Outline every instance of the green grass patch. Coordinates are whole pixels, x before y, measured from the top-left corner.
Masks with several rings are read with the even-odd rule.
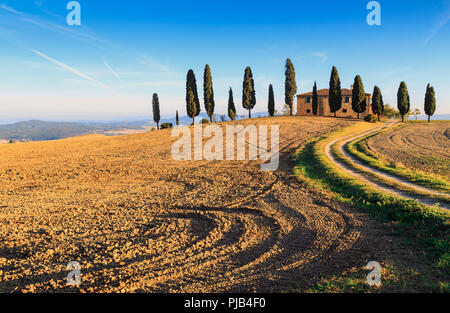
[[[449,262],[450,242],[449,238],[450,214],[437,209],[425,206],[415,201],[402,199],[379,191],[354,178],[337,167],[328,159],[324,152],[325,146],[334,139],[342,137],[348,133],[355,133],[361,128],[357,125],[316,139],[307,143],[292,156],[295,163],[294,174],[297,178],[313,187],[329,191],[340,201],[348,203],[357,208],[382,221],[393,222],[399,234],[413,244],[420,247],[424,253],[435,265],[435,269],[440,271],[444,275],[448,275],[450,268]]]
[[[318,282],[304,290],[296,290],[309,293],[371,293],[407,291],[412,291],[416,289],[417,285],[421,285],[420,290],[427,283],[421,280],[420,273],[411,269],[403,268],[391,263],[381,263],[381,287],[367,285],[367,276],[370,271],[364,268],[351,268],[343,272],[338,275],[334,274],[329,277],[324,277]],[[445,283],[440,282],[432,291],[440,291],[445,288]]]
[[[348,157],[343,154],[335,143],[331,148],[331,150],[336,159],[343,163],[350,168],[359,173],[369,176],[372,180],[385,186],[388,188],[393,187],[397,189],[419,198],[424,197],[435,200],[434,203],[443,203],[450,204],[450,194],[449,196],[442,194],[435,194],[415,188],[406,185],[388,178],[382,176],[370,171],[363,167],[351,161]]]

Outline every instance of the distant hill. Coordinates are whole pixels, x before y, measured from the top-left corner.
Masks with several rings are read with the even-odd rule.
[[[439,115],[434,115],[432,118],[432,120],[450,120],[450,114],[437,114]],[[428,118],[427,116],[423,115],[419,116],[418,115],[418,120],[427,120]],[[409,119],[414,120],[415,118],[414,116],[410,116]]]
[[[136,122],[112,123],[84,123],[62,122],[50,122],[34,120],[30,121],[20,122],[8,125],[0,125],[0,140],[35,141],[39,141],[54,140],[87,134],[96,133],[101,133],[121,129],[132,129],[141,128],[147,121]]]
[[[44,141],[55,140],[89,134],[103,134],[107,135],[116,134],[127,134],[126,130],[145,131],[150,126],[157,126],[153,121],[143,119],[134,121],[96,121],[66,122],[54,122],[34,120],[19,122],[7,125],[0,125],[0,142],[13,140],[22,141]],[[175,127],[176,121],[175,116],[161,116],[161,123],[172,123]],[[180,116],[180,125],[192,125],[192,119],[187,116]],[[210,120],[206,113],[201,113],[195,120],[197,124],[204,118]],[[216,122],[222,121],[222,116],[228,121],[228,116],[217,114],[216,115]],[[255,112],[251,114],[254,117],[263,117],[268,114]],[[247,118],[247,114],[235,117],[238,120]]]

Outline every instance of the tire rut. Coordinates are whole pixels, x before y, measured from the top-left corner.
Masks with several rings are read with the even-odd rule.
[[[325,147],[325,153],[331,161],[343,170],[353,176],[384,192],[403,198],[410,199],[429,206],[438,205],[445,210],[449,210],[450,208],[448,204],[443,204],[438,199],[428,198],[424,196],[414,194],[399,189],[393,186],[375,181],[374,179],[362,172],[356,170],[338,159],[331,149],[332,145],[336,145],[340,152],[349,160],[354,164],[365,169],[373,174],[414,189],[418,191],[425,192],[434,195],[444,197],[449,196],[448,194],[429,189],[386,173],[380,170],[371,167],[361,162],[346,151],[344,147],[351,142],[355,140],[391,127],[392,123],[383,126],[374,128],[363,132],[334,140]]]

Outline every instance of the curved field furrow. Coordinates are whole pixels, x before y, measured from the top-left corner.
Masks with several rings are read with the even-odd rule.
[[[413,183],[398,177],[392,175],[363,163],[354,156],[345,150],[345,146],[357,140],[382,131],[381,134],[386,133],[393,124],[388,123],[382,126],[376,126],[371,129],[355,134],[341,138],[336,139],[328,143],[325,148],[325,153],[330,160],[347,173],[355,177],[359,180],[388,194],[403,198],[414,200],[425,205],[438,205],[441,209],[448,210],[450,209],[447,203],[442,204],[440,199],[449,197],[446,193],[436,191]],[[390,138],[396,138],[391,135]]]
[[[434,122],[430,124],[424,123],[411,123],[405,126],[393,129],[373,137],[368,140],[368,144],[369,148],[393,163],[400,163],[407,167],[425,172],[435,173],[450,179],[450,139],[448,134],[450,129],[450,122]]]
[[[244,125],[280,125],[280,166],[277,172],[262,172],[257,161],[174,161],[170,155],[172,139],[169,130],[118,137],[88,136],[52,142],[32,143],[2,146],[0,152],[0,291],[45,291],[146,292],[222,292],[283,291],[310,284],[336,269],[365,265],[370,257],[384,258],[386,238],[366,227],[368,222],[365,217],[350,212],[324,195],[317,195],[296,181],[291,174],[291,154],[307,140],[348,125],[351,121],[328,118],[305,118],[288,117],[240,121]],[[82,283],[79,289],[66,285],[67,265],[72,260],[81,264]]]

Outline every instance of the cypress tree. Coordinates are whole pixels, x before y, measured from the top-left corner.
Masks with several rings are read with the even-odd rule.
[[[352,108],[357,114],[357,118],[359,119],[360,114],[366,111],[367,107],[366,96],[364,89],[364,88],[361,77],[358,74],[355,78],[354,82],[354,86],[352,92]]]
[[[179,126],[179,118],[178,109],[176,112],[176,125]]]
[[[381,120],[380,117],[384,110],[384,104],[382,94],[380,89],[377,85],[376,87],[375,85],[373,93],[372,105],[372,109],[373,113],[377,115],[379,121]]]
[[[193,119],[193,124],[195,124],[195,117],[199,115],[200,113],[200,104],[198,96],[196,79],[193,70],[189,70],[187,75],[186,92],[186,97],[187,113],[189,117]]]
[[[243,85],[243,93],[242,102],[243,108],[247,109],[249,112],[249,118],[251,118],[251,111],[254,107],[256,103],[256,97],[254,85],[253,75],[250,67],[247,67],[245,70]]]
[[[228,115],[230,119],[234,121],[236,117],[236,111],[233,94],[232,88],[230,87],[229,91],[228,108]]]
[[[210,122],[213,122],[212,115],[213,117],[215,105],[214,98],[213,86],[211,72],[210,67],[208,64],[205,66],[204,77],[204,103],[206,112],[210,119]]]
[[[424,107],[425,113],[428,117],[428,123],[432,122],[431,121],[431,116],[433,116],[435,112],[436,108],[436,101],[434,87],[429,84],[428,84],[425,97],[425,105]]]
[[[312,105],[313,114],[316,115],[318,114],[318,100],[317,85],[315,81],[313,88]]]
[[[410,108],[410,99],[406,83],[402,81],[399,87],[397,98],[397,102],[398,110],[399,111],[401,116],[402,116],[402,122],[404,122],[404,118],[407,113],[409,112]]]
[[[342,105],[342,100],[341,85],[339,75],[336,67],[334,66],[333,66],[331,74],[329,92],[329,102],[330,110],[333,114],[334,112],[334,117],[336,117],[336,112],[341,109]]]
[[[293,109],[294,97],[297,92],[296,77],[295,69],[291,59],[288,58],[286,61],[285,70],[285,102],[289,107],[291,117],[293,114]]]
[[[269,85],[269,86],[268,111],[270,116],[273,117],[275,112],[275,104],[274,93],[272,84]]]
[[[158,95],[155,92],[153,95],[152,105],[153,111],[153,118],[155,123],[157,123],[157,129],[159,130],[160,115],[160,111]]]

